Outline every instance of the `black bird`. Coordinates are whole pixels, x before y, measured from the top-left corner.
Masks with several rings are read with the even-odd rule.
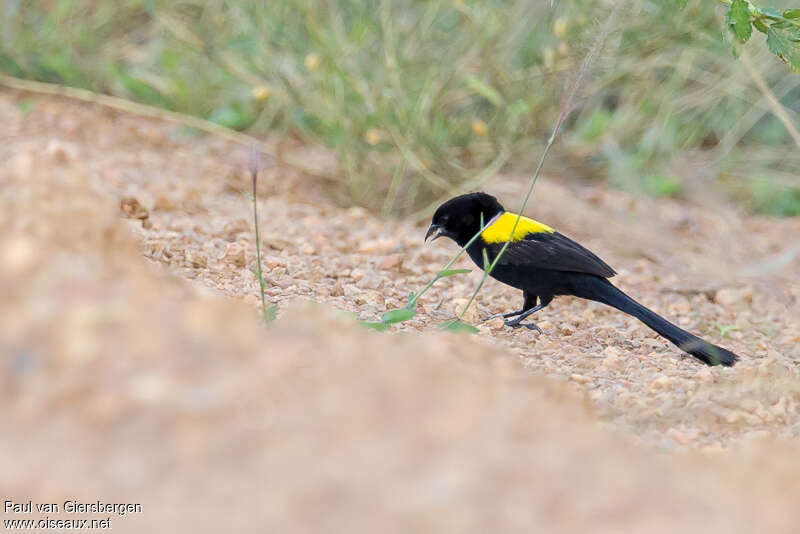
[[[522,216],[514,229],[517,214],[506,212],[496,198],[485,193],[470,193],[448,200],[438,208],[426,233],[426,239],[447,236],[463,247],[481,230],[483,221],[483,230],[467,249],[468,254],[479,267],[484,267],[483,250],[492,263],[513,231],[511,242],[490,274],[493,278],[523,291],[524,304],[521,310],[499,315],[503,317],[506,325],[512,327],[524,326],[541,331],[534,323],[522,324],[524,319],[545,307],[558,295],[570,295],[603,303],[633,316],[680,348],[708,365],[732,366],[738,359],[737,355],[721,347],[712,344],[678,327],[637,302],[609,282],[616,272],[596,255],[579,244],[544,224]]]

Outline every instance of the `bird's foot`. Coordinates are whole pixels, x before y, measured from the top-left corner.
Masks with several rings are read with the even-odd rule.
[[[481,320],[481,322],[487,322],[497,318],[504,318],[505,316],[504,314],[500,313],[499,313],[487,317]]]
[[[544,334],[543,330],[534,323],[533,322],[525,323],[521,323],[519,319],[511,320],[506,319],[504,322],[506,326],[513,328],[525,327],[530,330],[538,331],[540,334]]]

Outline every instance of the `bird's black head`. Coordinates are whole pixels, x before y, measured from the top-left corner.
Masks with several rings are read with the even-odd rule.
[[[426,234],[426,240],[432,236],[434,240],[442,236],[449,237],[463,247],[481,228],[481,217],[486,225],[493,217],[505,211],[495,197],[481,192],[457,196],[445,202],[436,210]]]

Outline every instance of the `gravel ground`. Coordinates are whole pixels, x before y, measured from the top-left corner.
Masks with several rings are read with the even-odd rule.
[[[386,524],[405,525],[405,531],[500,524],[511,530],[536,522],[566,531],[698,531],[711,526],[744,533],[753,521],[773,532],[790,532],[796,523],[797,437],[800,433],[798,219],[775,220],[744,216],[725,206],[633,197],[595,185],[564,183],[548,175],[540,181],[530,213],[587,245],[618,270],[617,283],[637,299],[689,329],[739,353],[743,360],[733,369],[708,368],[687,357],[634,320],[600,305],[561,297],[536,317],[545,334],[504,328],[499,320],[482,325],[476,336],[428,333],[465,303],[480,273],[443,280],[423,298],[421,314],[392,333],[372,333],[303,300],[374,319],[423,285],[457,249],[451,244],[423,245],[424,224],[381,221],[363,210],[337,208],[324,185],[265,161],[260,202],[269,300],[281,306],[277,327],[264,331],[253,318],[257,300],[251,218],[247,199],[246,150],[215,139],[187,137],[174,127],[62,100],[32,98],[29,112],[18,107],[20,95],[1,92],[0,216],[0,288],[6,296],[0,311],[0,347],[4,356],[2,427],[15,429],[0,451],[1,490],[10,495],[141,496],[145,490],[158,514],[118,524],[138,531],[155,521],[176,521],[187,505],[216,523],[222,511],[200,505],[224,501],[227,514],[254,504],[231,496],[251,491],[259,504],[249,512],[271,524],[303,517],[292,532],[313,531],[322,524],[307,517],[312,509],[338,527],[371,532]],[[490,281],[468,319],[518,307],[518,293]],[[512,204],[524,183],[515,177],[503,177],[491,191]],[[374,494],[393,497],[363,514]],[[252,475],[283,482],[277,486],[252,481]]]
[[[565,184],[547,176],[540,181],[530,213],[583,243],[619,270],[615,282],[634,297],[688,329],[737,352],[743,359],[734,369],[705,368],[631,318],[601,305],[562,297],[536,316],[545,334],[505,328],[499,319],[479,326],[481,334],[464,338],[464,343],[485,343],[515,351],[526,366],[557,381],[571,381],[587,394],[601,418],[665,449],[726,445],[732,439],[764,433],[785,436],[800,435],[800,413],[797,380],[800,361],[800,279],[800,218],[779,220],[743,216],[727,207],[698,206],[664,199],[637,198],[599,186]],[[15,108],[13,97],[4,94],[2,102],[10,139],[0,150],[4,160],[21,168],[44,158],[54,177],[64,172],[84,173],[92,188],[122,203],[122,212],[145,257],[173,273],[220,292],[256,304],[258,287],[250,270],[255,264],[250,207],[243,193],[249,189],[246,150],[215,139],[180,138],[175,127],[95,108],[54,100],[39,100],[28,115]],[[420,289],[456,250],[452,243],[423,244],[424,225],[383,221],[358,208],[342,209],[331,203],[323,185],[265,161],[260,204],[268,299],[282,308],[296,301],[311,301],[356,313],[363,319],[375,319],[388,308],[403,306],[408,291]],[[470,275],[441,281],[423,298],[420,315],[397,330],[428,331],[461,309],[481,275],[475,268]],[[518,308],[519,292],[490,281],[466,317],[474,323],[489,314]],[[524,183],[512,177],[500,177],[503,187],[488,189],[512,205]],[[474,267],[466,258],[457,267]]]

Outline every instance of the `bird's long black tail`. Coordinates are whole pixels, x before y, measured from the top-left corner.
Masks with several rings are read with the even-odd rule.
[[[709,365],[716,365],[733,366],[739,357],[732,352],[706,341],[678,327],[637,302],[603,278],[591,276],[587,276],[576,283],[575,296],[592,300],[606,304],[637,318],[653,330],[683,350]]]

